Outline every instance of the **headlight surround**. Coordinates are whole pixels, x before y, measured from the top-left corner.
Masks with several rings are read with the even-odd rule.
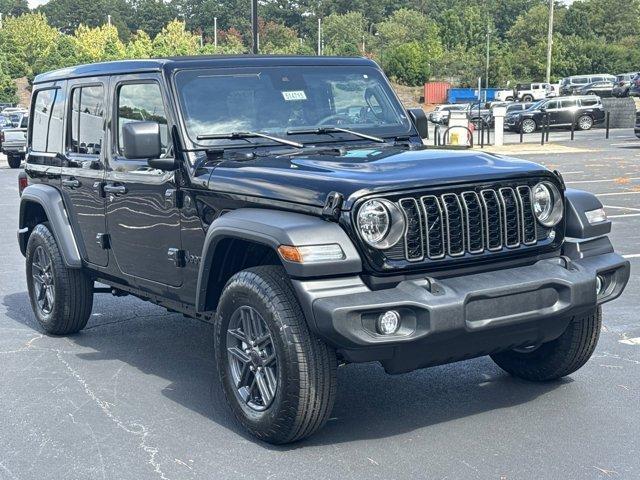
[[[385,199],[371,199],[363,203],[360,207],[357,214],[356,222],[359,234],[365,243],[376,249],[386,249],[391,247],[397,243],[403,236],[405,228],[405,222],[404,215],[395,204]]]
[[[539,223],[546,227],[552,227],[558,224],[562,218],[563,212],[563,203],[561,194],[557,187],[553,184],[549,182],[540,182],[533,187],[532,192],[532,201],[534,213]]]

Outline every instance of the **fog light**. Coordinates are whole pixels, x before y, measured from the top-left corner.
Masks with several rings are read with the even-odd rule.
[[[596,275],[596,293],[597,295],[601,295],[604,291],[606,283],[604,277],[600,275]]]
[[[548,235],[549,240],[552,241],[555,239],[556,234],[555,230],[551,230]]]
[[[379,315],[377,322],[376,327],[379,333],[385,335],[390,335],[396,333],[399,328],[400,324],[400,317],[399,313],[393,310],[389,310]]]

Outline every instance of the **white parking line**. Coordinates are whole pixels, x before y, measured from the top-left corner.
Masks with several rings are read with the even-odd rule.
[[[640,208],[635,208],[623,206],[604,205],[602,205],[606,208],[616,209],[620,209],[632,211],[640,212]]]
[[[565,172],[567,171],[562,171],[560,172],[564,175],[575,174],[580,174],[585,172],[583,171],[571,171]]]
[[[616,218],[636,217],[640,216],[640,213],[635,213],[633,214],[612,215],[608,215],[607,218],[611,219]]]
[[[633,180],[640,180],[640,177],[620,177],[622,178],[610,179],[587,180],[568,181],[564,183],[570,184],[587,183],[606,183],[617,182],[622,183]]]
[[[640,191],[627,191],[623,192],[613,192],[596,194],[596,196],[600,197],[609,196],[628,195],[636,194],[640,194]]]
[[[640,254],[629,254],[625,255],[621,255],[626,259],[633,258],[640,258]]]

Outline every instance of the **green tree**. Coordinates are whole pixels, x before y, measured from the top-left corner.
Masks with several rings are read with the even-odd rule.
[[[128,44],[126,46],[126,56],[129,58],[148,58],[152,56],[153,46],[150,36],[144,30],[138,30],[132,37]]]
[[[76,47],[78,52],[78,58],[84,63],[121,59],[126,56],[126,50],[118,35],[118,29],[114,26],[105,25],[93,28],[82,25],[75,32]]]
[[[185,30],[185,23],[177,20],[168,23],[154,39],[152,43],[152,48],[153,56],[161,57],[183,55],[194,55],[198,52],[200,44],[200,37]]]
[[[162,31],[162,28],[178,16],[177,6],[172,2],[166,2],[162,0],[133,0],[131,3],[134,13],[133,24],[136,30],[143,30],[153,37]]]
[[[425,15],[416,11],[403,8],[394,12],[392,16],[387,20],[377,25],[377,34],[375,43],[384,57],[384,49],[390,49],[394,50],[398,47],[404,44],[415,43],[420,45],[421,51],[424,55],[433,59],[437,58],[443,53],[438,26],[430,19]]]
[[[362,44],[365,33],[365,20],[363,14],[359,12],[350,12],[343,14],[332,14],[325,18],[322,25],[324,44],[324,53],[328,55],[338,55],[355,56],[362,55]]]
[[[29,12],[29,8],[27,0],[0,0],[0,12],[4,17],[11,16],[18,16]]]
[[[131,5],[125,0],[51,0],[37,9],[46,15],[51,25],[64,33],[73,34],[80,25],[96,27],[106,24],[108,20],[108,15],[111,15],[111,22],[118,30],[120,37],[124,40],[128,39],[132,27],[131,23],[135,20],[134,12]]]
[[[386,51],[382,59],[384,68],[386,72],[391,78],[400,83],[412,86],[424,84],[429,78],[431,72],[430,57],[424,47],[417,42],[412,42],[399,45]]]

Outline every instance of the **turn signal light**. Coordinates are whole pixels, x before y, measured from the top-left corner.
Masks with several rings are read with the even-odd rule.
[[[28,185],[28,179],[27,175],[23,172],[21,172],[18,176],[18,187],[19,193],[21,196],[23,191]]]
[[[290,262],[299,263],[319,263],[323,262],[343,260],[346,256],[339,244],[328,244],[326,245],[296,246],[282,245],[278,247],[278,252],[283,259]]]

